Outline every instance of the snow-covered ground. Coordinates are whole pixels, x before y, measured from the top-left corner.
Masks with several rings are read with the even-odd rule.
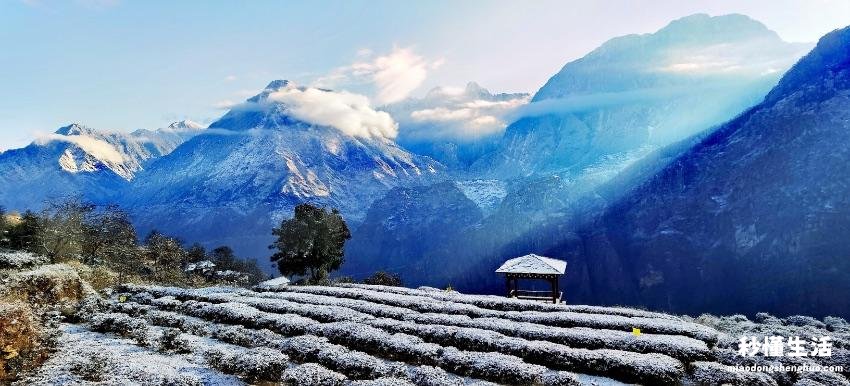
[[[792,385],[797,381],[760,373],[735,373],[727,367],[735,358],[730,352],[729,332],[754,333],[757,324],[733,324],[747,327],[745,331],[730,330],[730,319],[712,319],[707,323],[660,313],[626,308],[543,304],[493,296],[467,295],[430,288],[407,288],[349,284],[338,286],[288,286],[247,289],[217,287],[200,289],[131,285],[121,286],[99,310],[85,314],[80,325],[64,325],[58,352],[35,374],[20,384],[93,384],[190,385],[209,384],[362,385],[513,385],[732,384]],[[805,379],[807,385],[844,384],[843,375],[833,374]],[[836,356],[846,355],[846,350],[836,346]],[[633,334],[632,328],[641,328],[640,335]]]

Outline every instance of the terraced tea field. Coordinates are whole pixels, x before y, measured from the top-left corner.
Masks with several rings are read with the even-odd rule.
[[[247,289],[223,288],[186,289],[180,288],[126,285],[116,290],[106,303],[92,309],[79,324],[64,324],[59,351],[27,384],[89,383],[108,384],[181,384],[394,385],[557,385],[637,383],[651,385],[696,384],[778,384],[774,379],[762,373],[735,373],[717,360],[734,357],[731,347],[718,347],[719,332],[710,327],[665,314],[625,308],[543,304],[491,296],[466,295],[429,288],[414,289],[349,284],[336,287],[304,286]]]

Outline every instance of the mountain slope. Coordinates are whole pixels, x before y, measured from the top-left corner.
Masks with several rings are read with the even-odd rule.
[[[210,244],[227,243],[246,255],[265,257],[273,226],[282,219],[290,216],[295,205],[307,202],[339,209],[351,225],[363,220],[369,203],[393,187],[432,183],[440,178],[442,165],[426,157],[416,156],[398,147],[393,140],[395,123],[384,113],[372,110],[358,95],[295,86],[287,81],[274,81],[258,95],[232,110],[211,125],[207,133],[195,137],[155,163],[138,178],[133,187],[133,195],[126,200],[143,230],[155,227],[191,240]]]
[[[351,241],[346,244],[346,260],[351,263],[344,265],[341,273],[354,276],[358,278],[367,276],[376,271],[403,272],[405,279],[411,282],[426,282],[433,277],[432,266],[428,263],[431,255],[441,255],[453,250],[456,231],[465,232],[484,218],[482,209],[462,191],[462,186],[456,182],[443,182],[428,186],[408,188],[396,188],[373,202],[362,225],[354,230]],[[422,248],[425,243],[432,248]],[[434,215],[440,212],[447,215]]]
[[[568,63],[537,92],[518,120],[508,127],[497,150],[475,163],[472,169],[488,176],[506,178],[580,169],[606,156],[642,149],[649,150],[680,140],[725,121],[759,101],[791,64],[809,49],[809,45],[786,43],[762,24],[742,15],[711,16],[699,14],[676,20],[655,33],[614,38],[578,60]]]
[[[110,202],[116,200],[124,188],[153,160],[172,151],[181,143],[204,129],[191,121],[176,122],[167,128],[156,130],[139,130],[133,133],[103,132],[76,124],[69,125],[59,129],[53,134],[41,137],[25,148],[9,150],[0,154],[0,185],[5,187],[0,193],[0,203],[10,208],[23,209],[35,209],[40,207],[44,200],[79,195],[96,202]]]
[[[779,314],[803,313],[813,315],[837,314],[850,316],[850,300],[834,294],[850,292],[850,246],[846,241],[850,234],[850,178],[845,170],[850,158],[850,27],[832,32],[821,39],[816,48],[793,67],[759,105],[726,124],[608,210],[577,239],[565,241],[549,253],[569,260],[572,268],[566,283],[579,300],[605,303],[636,304],[692,313],[708,309],[721,313],[768,311]]]

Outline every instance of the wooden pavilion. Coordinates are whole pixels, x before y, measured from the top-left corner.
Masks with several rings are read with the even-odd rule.
[[[499,267],[495,272],[505,274],[507,289],[507,296],[520,299],[551,301],[555,304],[561,303],[562,294],[559,290],[559,277],[565,274],[567,262],[533,254],[522,256],[508,260]],[[518,288],[517,283],[519,279],[526,279],[541,280],[549,282],[551,286],[551,291],[540,291],[522,290]]]

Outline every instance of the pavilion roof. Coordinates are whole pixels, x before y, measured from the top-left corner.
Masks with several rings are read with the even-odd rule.
[[[494,272],[499,273],[511,273],[534,274],[564,274],[565,272],[567,263],[563,260],[559,260],[533,254],[530,254],[507,260]]]

